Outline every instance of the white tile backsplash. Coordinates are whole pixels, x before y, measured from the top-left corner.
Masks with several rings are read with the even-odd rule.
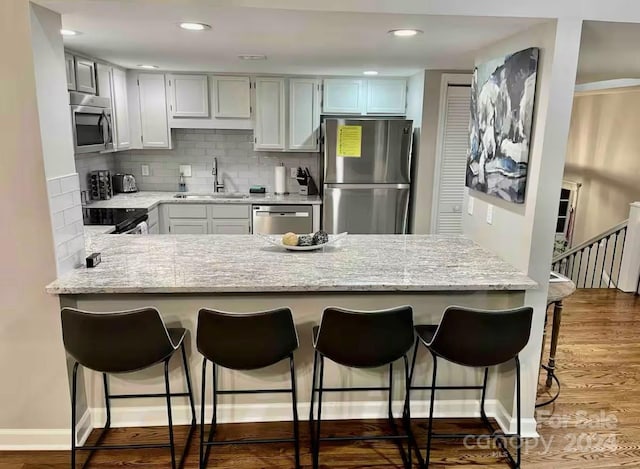
[[[274,185],[274,168],[283,162],[288,168],[301,166],[308,167],[315,181],[319,184],[320,158],[319,153],[266,152],[253,152],[253,131],[246,130],[175,129],[173,134],[174,150],[132,150],[118,153],[115,157],[116,171],[134,174],[139,190],[177,191],[180,171],[180,165],[191,165],[192,177],[185,177],[188,192],[212,192],[214,179],[212,173],[214,156],[218,159],[219,178],[224,182],[226,192],[248,192],[250,185],[264,185],[268,192],[272,192]],[[288,191],[294,192],[298,190],[298,183],[293,179],[287,178]],[[142,164],[149,166],[149,176],[142,176]]]
[[[78,172],[70,175],[49,179],[47,183],[54,238],[58,275],[62,275],[83,264],[85,256],[83,223],[82,222],[82,209],[80,201],[80,184]]]

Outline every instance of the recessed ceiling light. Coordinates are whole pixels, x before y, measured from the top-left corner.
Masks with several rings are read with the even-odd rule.
[[[155,65],[139,64],[138,66],[139,68],[148,69],[158,69],[159,67]]]
[[[415,29],[395,29],[389,31],[389,34],[393,34],[394,36],[401,37],[411,37],[423,33],[423,31]]]
[[[179,24],[180,28],[191,31],[201,31],[209,29],[211,29],[211,26],[207,24],[202,23],[188,22],[183,22]]]
[[[266,55],[253,55],[250,54],[246,55],[241,55],[238,57],[242,60],[265,60],[267,59]]]
[[[61,35],[66,36],[74,36],[80,34],[79,32],[73,30],[67,29],[61,29],[60,32]]]
[[[363,73],[364,75],[368,75],[372,76],[374,75],[378,75],[378,72],[376,71],[371,70],[369,71],[364,71]]]

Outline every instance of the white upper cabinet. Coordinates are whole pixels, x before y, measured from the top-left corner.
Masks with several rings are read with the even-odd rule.
[[[365,108],[364,104],[365,94],[365,81],[360,79],[324,79],[323,104],[323,112],[327,114],[363,114]]]
[[[97,81],[97,95],[103,97],[112,99],[112,67],[108,65],[100,63],[96,63]]]
[[[230,118],[249,119],[251,116],[251,85],[249,77],[235,76],[214,76],[214,97],[213,101],[214,105],[214,116],[217,118]]]
[[[278,150],[283,151],[285,148],[285,78],[262,78],[257,78],[255,82],[255,100],[256,104],[255,121],[255,134],[254,146],[255,150]]]
[[[406,101],[407,83],[405,79],[378,79],[374,80],[368,80],[367,85],[367,90],[366,113],[371,114],[385,114],[404,115],[406,112]]]
[[[323,114],[356,114],[360,115],[371,114],[406,115],[406,94],[407,84],[406,79],[400,78],[390,79],[325,79],[323,94]]]
[[[76,91],[75,65],[75,61],[74,56],[68,53],[65,53],[65,64],[67,83],[67,89],[70,91]]]
[[[96,93],[96,77],[95,62],[87,59],[76,57],[75,62],[76,91],[94,94]]]
[[[146,74],[142,73],[138,75],[138,81],[140,112],[140,116],[142,144],[143,148],[170,148],[167,116],[167,105],[166,100],[165,77],[163,74]]]
[[[288,149],[292,151],[302,151],[315,152],[319,150],[319,128],[320,124],[319,91],[319,81],[314,79],[298,78],[291,78],[289,82]]]
[[[116,132],[115,145],[116,150],[123,150],[131,147],[131,133],[129,119],[128,97],[125,71],[117,68],[113,68],[112,75],[113,109],[113,113]]]
[[[168,75],[169,92],[171,101],[170,106],[170,110],[172,117],[209,117],[208,79],[206,75]]]

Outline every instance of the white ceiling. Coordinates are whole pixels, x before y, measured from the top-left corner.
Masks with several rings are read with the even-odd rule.
[[[578,70],[578,83],[621,78],[640,78],[640,24],[602,22],[586,21],[583,25],[583,29]]]
[[[475,50],[543,21],[539,19],[362,13],[223,6],[215,2],[165,0],[152,2],[141,0],[37,0],[43,5],[61,13],[64,27],[80,31],[81,35],[65,39],[65,46],[129,68],[142,64],[154,64],[165,70],[307,74],[318,75],[355,75],[373,69],[384,75],[408,76],[422,69],[471,69]],[[176,24],[182,21],[196,21],[211,24],[212,30],[197,33],[180,30]],[[395,28],[415,28],[423,30],[425,34],[412,38],[395,38],[386,32]],[[268,61],[248,62],[237,59],[239,54],[266,54]]]

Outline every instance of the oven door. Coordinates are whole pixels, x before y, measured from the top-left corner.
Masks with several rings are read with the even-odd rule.
[[[72,125],[75,154],[94,152],[108,151],[113,149],[113,132],[111,110],[106,108],[102,108],[90,106],[72,105],[71,107]]]

